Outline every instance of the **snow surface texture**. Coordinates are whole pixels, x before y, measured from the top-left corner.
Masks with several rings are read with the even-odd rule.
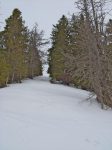
[[[112,110],[102,110],[94,100],[91,102],[85,100],[88,96],[88,92],[82,90],[76,89],[62,85],[50,84],[47,76],[39,77],[33,80],[27,80],[20,84],[14,84],[6,88],[0,89],[0,150],[112,150]]]

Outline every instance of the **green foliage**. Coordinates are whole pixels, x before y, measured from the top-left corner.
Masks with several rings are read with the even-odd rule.
[[[21,80],[25,78],[30,76],[29,73],[29,67],[30,69],[30,73],[33,69],[32,79],[35,76],[41,75],[42,73],[42,65],[41,58],[39,52],[40,44],[42,40],[42,35],[38,31],[36,25],[35,27],[31,32],[31,34],[30,35],[26,26],[25,28],[24,22],[22,18],[21,12],[17,9],[14,9],[11,16],[7,19],[6,18],[6,23],[5,30],[0,32],[0,87],[2,87],[6,86],[7,83],[17,82],[21,82]]]
[[[66,62],[64,54],[67,50],[68,42],[68,21],[67,19],[63,14],[62,18],[61,18],[56,26],[54,26],[52,33],[52,38],[51,36],[52,42],[52,48],[49,49],[49,59],[48,57],[49,65],[49,69],[48,69],[51,77],[55,80],[63,80],[64,75],[65,71],[65,60]]]
[[[4,33],[5,39],[5,44],[7,51],[7,52],[9,56],[9,62],[11,66],[10,79],[13,83],[14,81],[18,82],[21,82],[22,77],[24,77],[26,72],[26,68],[25,61],[24,56],[25,58],[25,52],[27,40],[26,33],[27,30],[22,19],[21,13],[18,9],[14,9],[14,10],[12,14],[6,21],[6,25]]]
[[[83,41],[84,37],[84,18],[82,14],[78,17],[73,14],[73,15],[70,21],[64,16],[63,15],[56,26],[54,26],[52,33],[52,38],[51,36],[52,42],[52,46],[49,50],[49,54],[48,58],[49,66],[48,73],[49,73],[52,80],[58,80],[64,83],[65,84],[73,84],[78,87],[80,86],[82,88],[86,89],[90,89],[89,74],[88,54],[88,52],[86,48]],[[83,46],[82,47],[82,42],[83,43]]]
[[[4,51],[0,50],[0,87],[2,87],[6,86],[9,74],[10,67],[7,62],[6,57],[7,59],[6,54]]]

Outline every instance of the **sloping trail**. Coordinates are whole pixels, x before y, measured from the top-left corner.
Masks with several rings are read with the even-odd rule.
[[[49,83],[49,78],[46,76],[42,77],[38,77],[33,80],[26,80],[21,84],[13,84],[6,88],[0,90],[0,150],[112,150],[112,111],[110,110],[106,111],[101,109],[93,99],[92,103],[84,100],[88,97],[88,92],[81,90],[61,85],[58,85]]]

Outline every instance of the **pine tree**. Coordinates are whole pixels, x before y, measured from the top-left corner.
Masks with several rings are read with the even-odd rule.
[[[5,42],[4,31],[1,31],[0,34],[0,49],[3,50],[5,49]]]
[[[50,60],[49,67],[50,65],[49,72],[51,77],[54,81],[58,81],[67,82],[65,81],[66,79],[66,71],[65,64],[66,62],[64,54],[67,50],[68,42],[68,21],[67,19],[63,14],[62,18],[61,18],[56,26],[54,26],[52,33],[52,38],[51,36],[52,42],[52,46],[49,50],[49,62]]]
[[[11,16],[6,20],[6,25],[4,33],[5,39],[5,47],[6,47],[9,58],[8,59],[10,66],[11,69],[9,77],[10,82],[21,82],[21,79],[25,77],[27,71],[25,61],[25,52],[27,45],[27,40],[26,33],[27,29],[24,25],[24,21],[22,19],[21,13],[18,9],[14,9]]]
[[[8,79],[10,67],[8,63],[7,62],[7,55],[6,51],[2,49],[1,51],[0,49],[0,87],[8,86],[7,85]]]

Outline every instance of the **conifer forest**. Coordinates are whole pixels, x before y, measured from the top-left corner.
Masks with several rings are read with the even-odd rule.
[[[0,150],[112,150],[112,0],[0,0]]]
[[[52,45],[49,51],[48,57],[49,67],[48,72],[50,75],[52,83],[58,81],[61,83],[68,85],[73,85],[79,88],[91,91],[97,95],[97,101],[101,103],[102,109],[104,105],[112,107],[112,64],[111,60],[112,52],[112,21],[111,17],[105,24],[105,13],[103,10],[106,2],[99,0],[96,4],[94,0],[86,1],[88,0],[78,0],[77,5],[80,10],[80,12],[78,16],[74,14],[69,19],[64,15],[60,18],[57,24],[53,26],[51,37],[51,41]]]
[[[20,10],[16,9],[14,9],[11,15],[7,20],[6,18],[6,25],[3,32],[2,30],[0,33],[0,87],[8,86],[6,85],[9,83],[21,83],[22,81],[22,79],[28,78],[32,78],[35,76],[43,75],[42,74],[42,63],[40,53],[40,48],[42,44],[43,33],[40,31],[38,31],[38,27],[35,23],[35,25],[32,30],[30,30],[26,27],[25,27]]]
[[[72,14],[69,18],[64,15],[60,18],[56,25],[53,25],[50,41],[51,41],[51,45],[48,51],[48,62],[47,60],[49,66],[48,71],[50,78],[51,83],[59,83],[79,88],[90,91],[97,96],[97,100],[101,105],[102,109],[106,105],[112,107],[112,50],[112,18],[109,18],[106,22],[105,19],[106,13],[104,9],[107,0],[98,0],[97,2],[94,0],[78,0],[76,3],[79,13],[77,14]],[[43,32],[39,30],[36,23],[32,30],[30,30],[25,25],[25,23],[22,17],[22,12],[18,9],[14,9],[11,15],[6,20],[6,25],[3,31],[0,32],[0,86],[1,88],[6,86],[10,83],[21,83],[23,79],[28,78],[34,79],[33,77],[42,75],[42,54],[41,47],[43,44]]]

